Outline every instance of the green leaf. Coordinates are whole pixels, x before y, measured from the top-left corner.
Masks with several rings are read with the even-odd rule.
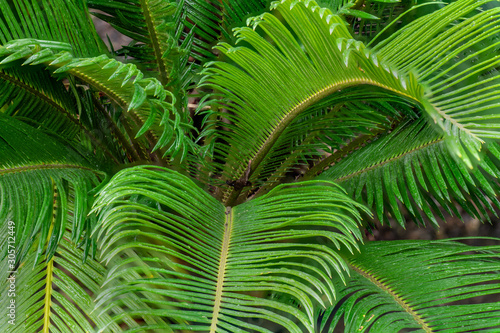
[[[45,257],[50,259],[54,254],[69,222],[73,225],[71,239],[76,242],[87,239],[90,235],[90,227],[86,217],[92,201],[88,193],[99,184],[104,174],[84,157],[67,145],[21,122],[0,113],[0,150],[2,158],[0,162],[0,222],[12,221],[16,224],[15,244],[17,251],[16,263],[22,262],[37,238],[38,255],[40,258],[45,251]],[[2,251],[7,252],[7,246]]]
[[[432,208],[435,199],[446,210],[460,216],[454,206],[459,204],[468,213],[480,219],[489,219],[488,215],[483,211],[483,207],[494,213],[494,210],[487,201],[498,207],[496,195],[500,189],[496,183],[496,175],[499,171],[499,160],[490,154],[482,156],[482,160],[472,172],[466,168],[463,161],[454,159],[447,149],[442,136],[422,120],[404,123],[388,134],[381,135],[374,141],[353,153],[321,174],[317,179],[326,179],[335,181],[345,188],[351,195],[375,210],[380,221],[388,221],[389,217],[395,217],[403,227],[405,223],[402,213],[402,205],[408,210],[412,219],[416,221],[420,220],[421,210],[433,221],[432,216],[440,213]],[[379,194],[378,205],[373,205],[373,196]],[[478,204],[477,208],[468,204],[472,200]],[[375,194],[371,188],[379,189]]]
[[[100,10],[97,12],[92,12],[93,15],[109,23],[120,32],[142,44],[136,47],[132,46],[125,48],[126,54],[142,61],[142,65],[150,64],[147,68],[155,70],[157,77],[163,84],[167,84],[170,75],[174,65],[174,61],[168,57],[163,57],[167,53],[173,56],[172,49],[177,47],[177,43],[172,43],[176,38],[177,29],[181,28],[173,24],[176,22],[176,9],[177,5],[175,1],[162,0],[144,1],[134,1],[134,2],[119,0],[110,1],[96,0],[88,0],[88,6],[92,9]]]
[[[499,96],[497,88],[500,77],[497,73],[490,74],[498,62],[495,51],[500,42],[496,37],[500,31],[499,26],[490,23],[500,18],[500,7],[474,12],[481,5],[490,2],[465,0],[455,2],[426,16],[418,19],[377,45],[374,50],[383,59],[398,69],[401,74],[414,73],[419,77],[419,81],[426,89],[426,98],[421,101],[425,110],[441,129],[451,152],[465,161],[469,168],[473,167],[470,157],[478,160],[482,145],[486,139],[499,139],[500,135],[496,121]]]
[[[236,331],[246,328],[257,328],[245,318],[264,318],[285,327],[291,332],[314,331],[314,305],[332,302],[335,293],[328,281],[330,276],[342,275],[346,266],[334,248],[346,247],[354,250],[361,235],[358,228],[359,210],[363,208],[347,197],[340,188],[331,183],[313,181],[278,187],[266,195],[236,207],[227,209],[184,176],[164,168],[142,166],[122,170],[101,190],[96,200],[94,210],[99,216],[99,225],[94,229],[103,254],[102,259],[112,267],[106,281],[106,288],[99,297],[98,305],[121,304],[121,298],[135,295],[148,304],[157,304],[147,313],[172,324],[160,328],[214,331]],[[301,305],[301,309],[278,301],[250,295],[270,292],[290,297]],[[128,308],[128,315],[140,317],[143,313]],[[135,274],[135,278],[128,280],[122,277]],[[306,241],[321,239],[321,243]],[[144,329],[151,328],[145,323]]]
[[[10,267],[7,255],[3,252],[0,268],[2,269],[1,300],[5,304],[0,311],[1,315],[5,318],[0,324],[0,329],[4,332],[20,333],[49,332],[70,332],[81,333],[94,331],[94,327],[109,324],[109,332],[121,332],[120,328],[111,322],[107,315],[99,316],[91,312],[95,309],[92,297],[98,293],[105,273],[105,268],[95,260],[88,259],[82,264],[83,251],[75,248],[68,240],[71,234],[67,233],[62,240],[58,250],[52,259],[37,263],[37,253],[31,252],[21,266]],[[3,237],[1,242],[2,248],[7,248],[7,238]],[[7,223],[2,228],[2,232],[7,233]]]
[[[98,55],[103,53],[107,53],[107,50],[97,34],[89,16],[85,1],[77,0],[47,0],[35,2],[26,0],[13,0],[0,2],[0,41],[2,45],[12,40],[30,38],[55,41],[72,44],[72,53],[80,57],[89,57]]]
[[[385,89],[403,98],[416,101],[422,98],[423,90],[417,83],[416,78],[410,75],[403,80],[395,71],[381,65],[379,58],[359,42],[353,40],[342,18],[333,14],[328,10],[319,10],[314,1],[302,2],[283,1],[274,3],[272,7],[277,9],[289,26],[290,30],[274,15],[266,13],[249,21],[249,25],[263,30],[268,37],[264,38],[251,28],[235,28],[235,35],[240,42],[248,43],[252,48],[232,46],[223,42],[217,48],[237,65],[218,62],[212,64],[207,70],[203,83],[222,92],[228,100],[223,100],[222,106],[235,114],[228,118],[239,131],[229,131],[220,135],[227,144],[221,144],[221,156],[228,161],[222,172],[224,180],[242,179],[246,166],[250,165],[250,178],[287,127],[304,111],[328,97],[330,104],[347,102],[350,96],[341,92],[355,86],[365,88],[372,93],[374,87]],[[225,187],[223,201],[233,203],[235,190]]]
[[[144,78],[144,74],[133,64],[124,64],[114,59],[110,59],[104,54],[94,58],[74,58],[67,52],[56,52],[51,49],[44,49],[52,51],[43,58],[43,62],[55,74],[66,73],[74,76],[87,83],[96,89],[105,93],[119,106],[124,109],[133,109],[133,114],[130,121],[139,125],[136,131],[152,130],[156,139],[164,133],[176,133],[175,141],[165,140],[160,146],[156,145],[155,149],[167,147],[164,153],[175,157],[181,150],[185,151],[195,149],[194,145],[188,137],[190,128],[183,120],[190,121],[185,116],[177,112],[175,105],[175,97],[170,91],[166,90],[158,80],[151,78]],[[34,55],[42,51],[41,45],[46,45],[50,47],[53,43],[30,39],[9,42],[0,49],[4,55],[14,53],[21,44],[23,48],[29,47]],[[141,127],[145,124],[152,124],[146,121],[151,113],[152,103],[156,107],[155,112],[159,110],[162,114],[162,122],[148,128]],[[154,146],[158,141],[150,143]],[[171,114],[173,119],[169,119]]]
[[[249,28],[236,28],[235,35],[242,47],[221,42],[216,48],[235,63],[215,62],[208,67],[202,83],[221,92],[219,107],[231,112],[212,114],[224,119],[217,125],[228,129],[209,139],[221,142],[216,154],[216,160],[227,161],[225,165],[216,165],[223,184],[259,178],[256,173],[288,127],[304,112],[319,102],[329,101],[331,106],[351,100],[349,94],[356,88],[358,94],[367,98],[376,90],[401,101],[408,102],[428,116],[429,122],[437,122],[450,152],[463,159],[469,168],[473,166],[469,154],[477,159],[485,139],[498,138],[495,110],[499,97],[495,89],[498,76],[488,73],[494,69],[498,60],[494,56],[495,41],[485,49],[479,47],[498,34],[498,25],[490,24],[491,20],[497,20],[499,9],[494,8],[475,14],[480,3],[469,0],[459,1],[414,22],[409,27],[381,42],[372,50],[352,38],[342,17],[337,16],[327,9],[322,9],[313,1],[274,1],[271,8],[278,11],[284,22],[272,14],[265,13],[248,21]],[[238,187],[221,185],[220,196],[225,203],[231,205],[246,200]],[[438,196],[442,193],[432,178],[429,183]],[[475,56],[482,60],[472,67],[466,66]],[[475,74],[479,75],[480,82],[467,79]],[[436,23],[431,29],[426,19]],[[467,96],[458,96],[459,91],[466,92]],[[454,65],[456,55],[461,59]],[[452,27],[452,23],[460,19],[459,23]],[[263,31],[267,37],[262,37],[259,31]]]
[[[337,302],[322,315],[321,326],[322,332],[331,332],[344,316],[345,332],[397,332],[403,330],[426,332],[444,331],[449,332],[494,331],[499,330],[500,303],[493,301],[500,296],[500,285],[498,279],[498,267],[500,267],[500,245],[468,246],[452,240],[443,241],[410,241],[370,242],[361,248],[361,254],[349,255],[347,259],[351,270],[351,277],[345,286],[340,280],[335,282],[336,287],[341,289]],[[476,239],[482,243],[496,244],[500,239]],[[482,297],[493,300],[475,304],[474,300]]]
[[[379,20],[380,18],[376,16],[359,10],[351,9],[345,9],[340,11],[337,13],[341,14],[353,16],[357,18],[373,20]]]

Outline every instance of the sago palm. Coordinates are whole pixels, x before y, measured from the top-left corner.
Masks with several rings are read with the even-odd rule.
[[[432,241],[367,241],[377,221],[435,227],[445,213],[459,216],[462,210],[485,221],[499,208],[500,140],[500,8],[495,0],[460,0],[450,3],[377,1],[239,0],[0,0],[0,120],[1,332],[331,332],[342,322],[346,332],[500,332],[500,239],[483,238],[472,247],[463,239]],[[92,16],[107,22],[133,41],[119,49],[107,48],[93,27]]]

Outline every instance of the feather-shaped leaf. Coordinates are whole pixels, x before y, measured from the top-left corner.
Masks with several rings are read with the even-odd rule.
[[[156,140],[150,143],[151,147],[147,148],[154,150],[168,146],[167,152],[173,157],[180,152],[184,156],[188,150],[194,148],[187,136],[190,129],[188,124],[181,121],[186,120],[184,116],[178,113],[174,105],[175,97],[170,91],[166,90],[158,80],[150,78],[144,78],[144,74],[133,64],[124,64],[114,59],[110,59],[105,55],[93,58],[75,58],[67,51],[57,52],[59,48],[67,47],[67,44],[47,42],[30,39],[24,39],[10,42],[0,48],[0,56],[8,56],[2,61],[9,62],[8,57],[24,49],[29,49],[32,54],[23,54],[24,64],[35,65],[42,64],[47,65],[54,74],[66,73],[73,75],[96,89],[105,93],[118,105],[133,114],[131,121],[137,124],[136,132],[142,133],[150,129],[156,136]],[[152,126],[152,122],[146,120],[154,115],[152,108],[161,113],[156,122],[157,127]],[[43,57],[36,57],[36,55],[43,52]],[[150,128],[143,128],[145,123]]]
[[[75,105],[75,99],[65,88],[63,84],[52,79],[48,73],[44,71],[34,71],[30,68],[17,68],[4,69],[0,73],[0,91],[2,98],[0,101],[4,114],[13,116],[28,123],[35,124],[40,126],[50,132],[57,133],[61,136],[70,140],[74,139],[77,133],[81,130],[81,126],[77,121]]]
[[[483,155],[481,162],[473,171],[468,170],[461,160],[454,159],[447,149],[442,135],[421,120],[415,122],[403,124],[390,133],[381,136],[323,172],[318,178],[333,180],[341,185],[358,201],[366,203],[376,212],[380,221],[387,221],[389,215],[395,218],[404,226],[404,220],[400,205],[404,206],[415,221],[423,223],[422,216],[423,212],[437,228],[436,215],[441,215],[434,202],[439,202],[441,206],[451,214],[460,215],[455,207],[456,203],[463,207],[466,212],[481,219],[489,219],[486,210],[495,213],[492,205],[500,206],[496,196],[500,189],[496,179],[500,174],[498,159],[492,154]],[[497,150],[497,143],[490,143],[487,146]],[[469,203],[474,201],[475,205]]]
[[[171,329],[202,330],[216,332],[233,332],[247,328],[267,331],[246,320],[247,318],[266,319],[285,327],[291,332],[313,331],[314,304],[328,303],[334,298],[334,291],[328,283],[328,276],[343,275],[344,265],[334,248],[357,248],[356,240],[361,238],[357,222],[361,207],[351,200],[336,185],[314,181],[276,188],[266,195],[236,207],[225,209],[223,205],[200,189],[186,177],[167,169],[150,167],[135,167],[120,172],[102,189],[96,201],[94,210],[99,213],[99,224],[95,232],[102,247],[103,259],[113,267],[107,278],[106,287],[99,299],[99,305],[111,306],[132,294],[142,298],[144,302],[156,306],[148,314],[165,320]],[[287,295],[301,306],[300,310],[288,304],[255,296],[271,292]],[[127,314],[140,318],[146,312],[129,309]],[[139,274],[135,280],[122,279],[122,275],[132,273]],[[320,239],[325,243],[307,242],[311,239]]]
[[[362,97],[362,101],[356,101],[356,94],[352,94],[350,102],[340,103],[333,108],[324,106],[331,102],[319,103],[305,111],[288,126],[276,142],[262,162],[249,179],[247,193],[254,193],[259,195],[280,183],[292,180],[295,178],[310,179],[309,175],[321,172],[325,167],[343,158],[351,152],[349,149],[358,149],[345,147],[345,143],[367,142],[371,138],[376,137],[375,133],[383,133],[394,127],[404,117],[412,118],[417,117],[410,106],[392,103],[381,98],[373,101],[368,101]],[[241,196],[247,196],[244,192]]]
[[[1,289],[1,298],[3,305],[0,313],[5,319],[0,322],[0,331],[14,333],[55,332],[68,332],[81,333],[94,331],[94,327],[109,323],[108,332],[122,332],[118,326],[109,321],[109,317],[105,314],[100,317],[92,313],[94,306],[93,298],[99,291],[106,269],[96,261],[89,259],[82,263],[83,252],[68,241],[70,235],[66,234],[62,240],[57,252],[52,259],[37,263],[36,251],[32,251],[23,263],[19,266],[14,265],[15,260],[10,261],[11,255],[3,253],[0,266],[2,270]],[[6,238],[2,236],[0,243],[3,249],[9,247],[15,255],[18,249]],[[3,234],[7,235],[7,227],[2,227]],[[19,224],[12,222],[15,231]]]
[[[374,87],[382,89],[386,94],[405,99],[440,124],[447,144],[455,155],[460,156],[472,168],[468,154],[478,157],[484,139],[497,137],[495,107],[499,97],[494,93],[496,76],[484,80],[484,89],[474,91],[481,83],[466,84],[467,97],[446,99],[449,94],[458,94],[451,80],[461,76],[453,72],[457,67],[450,62],[459,52],[464,52],[493,37],[498,31],[498,26],[488,23],[497,19],[497,8],[473,15],[480,3],[463,0],[430,14],[435,22],[446,16],[444,21],[432,28],[431,33],[423,32],[430,27],[423,18],[391,39],[377,45],[373,51],[352,38],[343,19],[320,7],[313,1],[298,1],[284,0],[273,2],[272,8],[278,10],[290,28],[286,27],[276,16],[266,13],[249,21],[254,29],[262,29],[268,36],[267,40],[250,28],[235,29],[239,41],[245,41],[245,46],[234,47],[223,42],[217,48],[237,65],[215,62],[206,71],[205,84],[222,92],[222,106],[231,112],[219,114],[234,125],[219,124],[222,128],[226,127],[230,130],[220,135],[220,159],[228,161],[221,169],[221,182],[242,182],[253,175],[285,130],[300,114],[319,101],[330,99],[334,104],[348,100],[347,88],[354,87],[367,96],[373,93]],[[473,72],[466,68],[464,77],[494,69],[496,62],[492,52],[478,50],[473,56],[484,56]],[[237,202],[241,191],[227,185],[219,194],[227,204]],[[458,31],[461,27],[460,34],[447,32],[448,24],[460,18],[464,19],[448,31]],[[398,44],[401,40],[415,52],[408,51]],[[428,36],[426,47],[421,39],[421,35]],[[448,102],[454,105],[452,111],[445,109]],[[437,52],[446,57],[442,59],[434,56]],[[497,42],[487,49],[494,50]],[[418,51],[419,56],[412,57]]]
[[[411,100],[418,101],[423,95],[423,91],[413,76],[402,77],[380,64],[380,60],[359,42],[353,40],[342,18],[333,14],[328,10],[321,10],[313,1],[303,2],[284,1],[273,5],[283,16],[290,30],[272,14],[266,13],[251,20],[250,24],[265,31],[272,43],[250,28],[239,28],[235,30],[237,38],[251,45],[252,49],[245,47],[233,47],[227,44],[220,44],[217,48],[236,63],[238,67],[224,63],[215,63],[207,69],[205,83],[223,92],[228,97],[223,106],[235,114],[229,118],[239,130],[223,134],[223,140],[229,144],[221,148],[228,162],[223,171],[223,180],[231,180],[240,179],[245,173],[244,161],[250,165],[250,177],[257,168],[283,132],[292,121],[305,110],[321,100],[329,98],[333,104],[349,100],[349,94],[342,94],[343,90],[355,86],[364,87],[371,92],[376,87],[385,89]],[[224,193],[224,202],[231,202],[234,191],[229,188]]]
[[[104,175],[84,157],[67,145],[21,122],[0,113],[0,154],[2,158],[0,162],[0,220],[2,224],[12,221],[16,224],[15,244],[17,251],[16,263],[21,262],[39,235],[38,254],[39,258],[45,251],[49,258],[54,254],[70,220],[74,226],[71,236],[75,242],[88,238],[91,226],[87,222],[86,217],[92,202],[88,197],[90,191],[97,186]],[[5,246],[2,251],[7,251]]]
[[[458,242],[448,241],[409,241],[371,242],[361,247],[361,253],[347,258],[352,273],[347,285],[338,280],[334,284],[341,290],[338,302],[322,315],[322,332],[332,332],[336,325],[343,317],[346,325],[345,332],[398,332],[404,330],[419,332],[467,332],[480,331],[497,332],[500,328],[500,304],[497,300],[500,296],[500,245],[469,246]],[[473,302],[475,298],[482,298],[482,302],[478,304],[467,304],[462,301]],[[482,242],[498,243],[498,239],[481,239]]]
[[[173,65],[172,60],[173,50],[177,45],[177,41],[179,37],[175,37],[178,29],[182,30],[182,26],[177,26],[176,17],[177,5],[176,1],[161,0],[147,1],[140,1],[118,0],[113,1],[93,0],[88,0],[88,6],[99,11],[91,13],[95,16],[109,23],[120,32],[130,37],[140,44],[128,46],[119,53],[126,52],[126,54],[140,60],[142,65],[150,64],[149,69],[155,69],[157,77],[163,84],[167,84],[168,80],[175,78],[170,75]]]
[[[443,8],[416,20],[374,47],[374,51],[383,59],[396,68],[402,75],[410,72],[416,74],[421,84],[426,87],[426,98],[422,100],[423,108],[441,128],[450,151],[464,160],[471,169],[472,164],[469,155],[479,160],[479,152],[485,139],[500,139],[497,122],[500,95],[497,88],[500,81],[496,68],[499,62],[498,57],[500,25],[497,24],[500,17],[500,7],[477,11],[479,6],[490,2],[463,0],[454,2]]]
[[[0,1],[0,42],[2,45],[12,40],[17,39],[31,38],[69,43],[72,47],[72,53],[79,57],[89,57],[99,55],[107,52],[106,48],[98,36],[92,23],[84,0],[48,0],[40,1],[18,0]]]

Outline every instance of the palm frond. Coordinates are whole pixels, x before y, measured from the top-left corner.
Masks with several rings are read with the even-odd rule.
[[[341,289],[337,303],[322,315],[321,332],[332,332],[337,324],[344,318],[345,332],[398,332],[404,330],[419,332],[463,332],[484,331],[492,332],[500,330],[500,304],[497,300],[500,296],[500,245],[469,246],[452,240],[444,241],[408,241],[370,242],[361,248],[361,253],[347,258],[352,276],[346,286],[340,281],[335,282],[336,287]],[[479,239],[483,242],[497,244],[499,239]],[[474,299],[482,298],[482,302],[474,305]],[[467,305],[464,301],[472,302]]]
[[[167,326],[150,326],[146,323],[143,328],[179,329],[232,332],[247,328],[263,332],[269,331],[250,322],[249,318],[268,320],[285,327],[291,332],[313,331],[314,304],[324,305],[323,294],[330,303],[335,292],[327,281],[329,276],[343,274],[344,264],[333,248],[357,248],[356,240],[362,238],[358,228],[359,209],[363,209],[332,184],[313,181],[278,187],[266,195],[236,207],[226,209],[222,204],[200,189],[186,177],[167,169],[143,166],[122,170],[102,189],[94,205],[100,221],[96,230],[104,261],[111,266],[105,289],[99,298],[98,305],[105,306],[103,311],[133,294],[151,307],[146,314],[165,320]],[[300,305],[302,309],[274,300],[253,296],[249,293],[264,295],[271,292],[287,295]],[[139,319],[147,312],[129,308],[126,313]],[[325,245],[307,242],[311,237],[324,240]],[[137,278],[130,280],[121,276],[136,274]]]
[[[84,0],[46,0],[42,2],[38,1],[20,0],[13,0],[0,2],[0,42],[3,45],[12,40],[30,38],[55,41],[68,43],[73,46],[72,53],[79,57],[87,57],[96,56],[107,52],[106,48],[97,34],[91,20]]]
[[[364,0],[355,2],[354,9],[366,13],[366,15],[356,20],[349,20],[350,23],[356,37],[367,41],[369,45],[383,40],[398,30],[403,28],[408,24],[422,16],[429,14],[445,6],[447,2],[435,1],[414,1],[416,0],[402,1],[397,0],[393,1]]]
[[[366,20],[379,20],[380,18],[372,14],[366,10],[358,10],[359,7],[365,7],[366,5],[364,1],[346,0],[320,0],[316,2],[322,7],[325,7],[331,9],[333,13],[341,15],[349,16],[353,18],[355,22]],[[364,9],[366,8],[359,8]]]
[[[0,73],[0,90],[2,95],[1,106],[4,114],[16,117],[18,119],[34,125],[39,126],[50,132],[57,133],[62,137],[71,140],[77,136],[78,132],[82,130],[81,126],[77,121],[75,105],[75,98],[65,88],[63,84],[52,79],[48,73],[44,71],[33,71],[24,67],[13,67],[11,68],[4,68]]]
[[[285,181],[284,177],[292,178],[294,174],[297,179],[313,169],[319,168],[321,163],[327,163],[324,158],[325,154],[330,156],[341,151],[347,141],[353,142],[367,136],[371,136],[375,133],[384,132],[392,128],[403,119],[417,117],[412,108],[406,105],[392,103],[381,98],[370,102],[365,98],[361,101],[356,101],[356,96],[352,94],[349,102],[337,104],[334,108],[328,107],[324,109],[323,105],[329,105],[332,101],[328,99],[324,103],[318,103],[297,117],[283,132],[262,162],[249,179],[250,186],[248,191],[252,192],[257,190],[261,193]]]
[[[264,12],[268,7],[269,0],[185,0],[180,2],[183,6],[182,22],[190,30],[194,37],[191,55],[198,63],[203,64],[210,60],[214,60],[219,55],[215,53],[212,48],[218,41],[225,40],[229,41],[233,39],[232,29],[238,26],[244,25],[245,21],[251,16]]]
[[[94,306],[93,298],[99,291],[106,270],[101,264],[89,258],[82,264],[83,250],[75,248],[73,244],[68,241],[70,234],[65,234],[55,255],[49,260],[38,262],[36,251],[32,251],[23,263],[19,266],[12,264],[15,260],[10,260],[11,256],[3,254],[0,263],[2,271],[1,288],[1,298],[5,303],[0,312],[7,320],[3,320],[0,324],[0,331],[5,332],[17,333],[46,332],[68,332],[81,333],[94,331],[94,327],[109,324],[109,332],[121,332],[120,328],[111,322],[105,314],[99,317],[92,313]],[[6,248],[9,242],[7,237],[2,237],[1,242],[2,248]],[[7,235],[6,227],[2,227],[3,234]],[[17,229],[18,223],[13,224]]]
[[[250,28],[236,29],[236,36],[248,46],[233,47],[222,42],[217,48],[237,65],[216,62],[206,70],[205,84],[220,91],[224,99],[220,106],[230,111],[219,115],[234,125],[228,127],[224,122],[219,125],[230,129],[220,136],[222,160],[227,159],[227,164],[221,168],[221,182],[243,181],[252,176],[284,131],[297,116],[319,101],[327,98],[336,103],[343,102],[349,87],[356,87],[360,92],[373,93],[374,87],[382,89],[386,95],[395,95],[410,102],[441,125],[447,145],[472,168],[468,153],[477,157],[484,139],[497,137],[495,107],[498,97],[495,91],[494,76],[481,83],[472,83],[463,88],[468,96],[446,99],[460,90],[448,91],[457,87],[449,80],[458,76],[444,77],[459,65],[451,65],[451,59],[497,34],[496,17],[498,7],[473,15],[481,3],[463,0],[427,15],[437,22],[443,17],[447,18],[426,34],[426,44],[419,38],[429,26],[423,18],[405,28],[393,38],[379,44],[371,51],[358,41],[354,41],[346,28],[344,20],[327,9],[322,9],[313,1],[293,1],[283,0],[272,5],[283,17],[290,30],[272,14],[266,13],[250,21],[254,29],[262,29],[268,36],[267,40]],[[467,58],[485,56],[474,68],[474,72],[465,72],[468,76],[493,69],[497,61],[488,51],[497,47],[495,43],[485,50],[479,50]],[[220,195],[226,203],[238,202],[239,192],[227,186]],[[453,21],[462,19],[447,32],[443,32]],[[446,58],[433,57],[436,52]],[[473,89],[484,83],[481,90]],[[403,39],[405,47],[398,44]],[[454,80],[458,85],[464,80]],[[411,46],[411,51],[403,50]],[[460,34],[451,33],[459,30]]]
[[[65,83],[55,79],[41,67],[36,68],[30,67],[5,65],[0,74],[0,92],[2,96],[0,107],[5,115],[11,116],[45,132],[53,136],[57,136],[66,141],[76,149],[80,149],[83,142],[88,142],[89,147],[85,153],[95,151],[97,156],[101,156],[100,160],[107,159],[117,163],[123,160],[121,151],[116,151],[115,145],[111,143],[112,135],[107,135],[110,127],[108,122],[102,121],[95,112],[93,103],[85,103],[85,98],[91,97],[87,93],[70,84],[72,89],[67,89]],[[93,122],[83,121],[92,117],[96,118]],[[107,126],[99,126],[105,122]]]
[[[175,97],[171,92],[163,88],[158,80],[150,78],[144,78],[144,74],[133,64],[124,64],[105,55],[93,58],[75,58],[67,51],[57,52],[69,48],[68,44],[39,41],[31,39],[24,39],[10,42],[0,48],[0,56],[6,57],[1,62],[8,63],[22,59],[24,65],[47,65],[54,74],[67,73],[73,75],[98,90],[103,92],[124,110],[130,111],[131,122],[136,124],[136,138],[151,130],[156,136],[150,143],[152,151],[167,146],[168,148],[165,154],[169,153],[173,156],[180,152],[183,157],[189,149],[193,149],[193,144],[187,136],[191,126],[183,122],[185,115],[178,113],[175,107]]]
[[[206,85],[212,86],[222,92],[226,98],[224,106],[231,114],[220,114],[231,121],[238,130],[225,133],[223,138],[228,144],[221,146],[229,161],[223,171],[222,180],[240,179],[245,173],[245,166],[250,165],[250,177],[286,128],[301,113],[323,99],[330,98],[339,103],[348,100],[348,95],[342,95],[342,90],[355,86],[384,88],[410,100],[418,101],[424,93],[414,77],[399,77],[398,73],[379,63],[379,59],[359,42],[353,40],[342,18],[333,14],[328,10],[321,10],[313,1],[299,2],[284,1],[273,5],[283,16],[291,30],[289,30],[272,14],[267,13],[255,18],[251,22],[255,29],[259,28],[266,32],[275,45],[250,28],[240,28],[235,30],[238,38],[252,47],[232,47],[227,44],[219,44],[218,49],[239,66],[223,63],[215,63],[207,69]],[[229,189],[223,195],[225,202],[230,202],[234,192]]]
[[[178,44],[179,36],[182,30],[182,26],[177,26],[176,17],[180,15],[177,11],[177,5],[176,1],[161,0],[149,1],[140,1],[118,0],[113,1],[93,0],[88,0],[88,6],[92,9],[100,10],[91,14],[109,23],[120,32],[134,40],[135,45],[126,46],[119,54],[125,54],[139,60],[141,64],[148,64],[147,68],[154,69],[157,76],[156,78],[165,85],[176,76],[171,73],[173,68],[172,57]]]
[[[500,77],[497,73],[498,61],[498,50],[500,46],[499,31],[500,6],[477,12],[479,6],[488,4],[489,1],[477,1],[461,0],[453,3],[428,15],[421,17],[374,47],[374,51],[389,64],[397,68],[400,74],[413,73],[419,78],[419,82],[426,88],[425,97],[422,101],[424,109],[441,128],[446,137],[446,141],[450,149],[455,155],[461,157],[472,169],[472,163],[468,155],[472,155],[477,161],[484,139],[500,139],[497,122],[498,116],[498,101],[500,96],[498,90]]]
[[[383,135],[369,145],[363,147],[322,173],[318,178],[333,180],[345,188],[357,201],[365,203],[374,210],[380,221],[387,221],[389,215],[395,218],[404,227],[404,220],[401,205],[407,209],[413,219],[422,223],[422,211],[437,228],[436,215],[444,217],[435,203],[436,201],[451,214],[460,215],[455,206],[457,204],[464,208],[466,212],[481,219],[489,219],[487,211],[495,213],[492,204],[500,209],[500,202],[495,198],[500,189],[496,180],[500,173],[499,166],[498,144],[493,142],[487,145],[489,154],[483,154],[481,161],[474,170],[467,169],[462,161],[454,159],[446,147],[443,136],[421,120],[413,122],[404,123],[389,134]]]
[[[237,26],[244,25],[245,21],[251,16],[254,16],[268,10],[270,1],[268,0],[252,0],[248,1],[242,0],[223,0],[222,3],[222,31],[221,36],[230,41],[234,37],[230,29]]]
[[[4,113],[15,117],[33,126],[42,128],[46,131],[61,136],[76,146],[80,140],[90,140],[97,152],[106,154],[106,158],[118,161],[117,156],[110,151],[108,145],[95,135],[96,128],[84,126],[78,120],[80,113],[78,97],[66,89],[65,82],[53,80],[46,71],[27,67],[13,66],[9,63],[2,63],[0,77],[0,89],[2,96],[0,103]],[[63,1],[56,0],[52,1],[36,2],[20,0],[2,2],[0,17],[0,42],[5,45],[14,39],[31,38],[39,38],[48,40],[72,42],[71,53],[81,56],[92,56],[108,52],[98,37],[91,22],[84,2],[79,0]],[[58,21],[53,19],[59,17]]]
[[[64,143],[57,140],[32,127],[0,113],[0,148],[2,159],[0,163],[0,220],[3,224],[13,220],[16,224],[15,245],[17,249],[16,263],[20,264],[39,235],[37,255],[41,258],[44,253],[49,258],[54,254],[69,222],[73,223],[74,227],[70,238],[77,243],[89,237],[91,227],[86,218],[92,202],[88,197],[90,191],[97,186],[104,175],[91,162]],[[4,254],[8,247],[3,247]]]
[[[228,39],[232,38],[231,28],[237,24],[241,24],[251,14],[260,13],[267,8],[268,0],[207,0],[187,0],[177,1],[167,0],[145,1],[116,0],[112,1],[96,0],[88,0],[89,8],[100,10],[91,14],[109,23],[120,32],[133,39],[133,43],[124,47],[116,53],[139,59],[146,63],[154,62],[159,73],[159,80],[165,84],[167,77],[173,79],[177,76],[169,71],[176,70],[181,71],[187,65],[192,66],[191,70],[197,71],[203,63],[216,57],[212,48],[220,39],[224,38]],[[184,64],[177,69],[173,67],[177,55]]]

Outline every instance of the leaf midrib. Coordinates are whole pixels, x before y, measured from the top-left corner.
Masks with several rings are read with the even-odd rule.
[[[96,173],[98,173],[96,171],[88,167],[72,164],[42,164],[40,165],[31,165],[27,166],[15,167],[7,169],[0,169],[0,175],[3,175],[11,173],[31,171],[37,170],[48,169],[80,169],[90,171]]]
[[[44,303],[44,318],[43,333],[50,333],[50,323],[51,307],[52,303],[51,302],[52,294],[53,288],[52,290],[53,268],[53,258],[48,263],[46,268],[47,272],[46,277],[45,298]]]
[[[353,263],[348,263],[349,267],[356,272],[375,285],[380,289],[389,294],[407,313],[411,315],[414,319],[422,328],[425,332],[429,333],[433,333],[433,331],[427,324],[423,318],[411,308],[409,304],[400,297],[387,285],[382,282],[376,277],[360,268],[356,267]]]
[[[398,155],[388,159],[380,161],[368,167],[359,170],[339,178],[335,179],[335,182],[340,183],[345,181],[362,173],[364,173],[377,168],[394,161],[402,158],[416,151],[419,151],[423,149],[441,142],[445,139],[442,136],[441,138],[431,141],[420,146]]]
[[[63,115],[72,123],[87,135],[88,138],[98,146],[109,156],[118,164],[118,160],[114,156],[103,143],[96,138],[90,131],[69,112],[62,106],[41,91],[33,88],[20,80],[16,77],[5,72],[0,71],[0,78],[5,80],[22,89],[30,94],[35,97],[43,101]]]
[[[222,246],[218,273],[216,290],[213,313],[211,323],[210,333],[215,333],[217,328],[218,318],[220,312],[222,295],[224,284],[226,268],[227,260],[231,238],[232,231],[233,225],[233,209],[228,206],[225,214],[224,229],[224,233]]]
[[[241,163],[240,165],[250,165],[250,171],[248,175],[250,177],[264,159],[266,155],[271,149],[282,133],[291,122],[303,111],[315,103],[328,96],[336,91],[350,87],[363,84],[375,86],[395,93],[406,97],[419,103],[420,101],[413,96],[406,94],[402,91],[393,88],[368,78],[352,79],[344,80],[340,83],[334,83],[322,89],[311,95],[292,108],[274,127],[264,142],[250,160],[248,164]],[[223,195],[223,201],[226,206],[232,206],[239,203],[237,200],[241,191],[236,191],[231,186]],[[240,180],[246,170],[240,168],[237,173],[235,178]]]
[[[149,7],[149,0],[141,0],[141,5],[151,40],[151,44],[153,48],[155,55],[156,61],[158,66],[159,76],[160,80],[163,85],[167,85],[167,71],[166,66],[162,59],[164,51],[161,46],[160,39],[157,32],[154,20],[151,14],[151,11]]]

